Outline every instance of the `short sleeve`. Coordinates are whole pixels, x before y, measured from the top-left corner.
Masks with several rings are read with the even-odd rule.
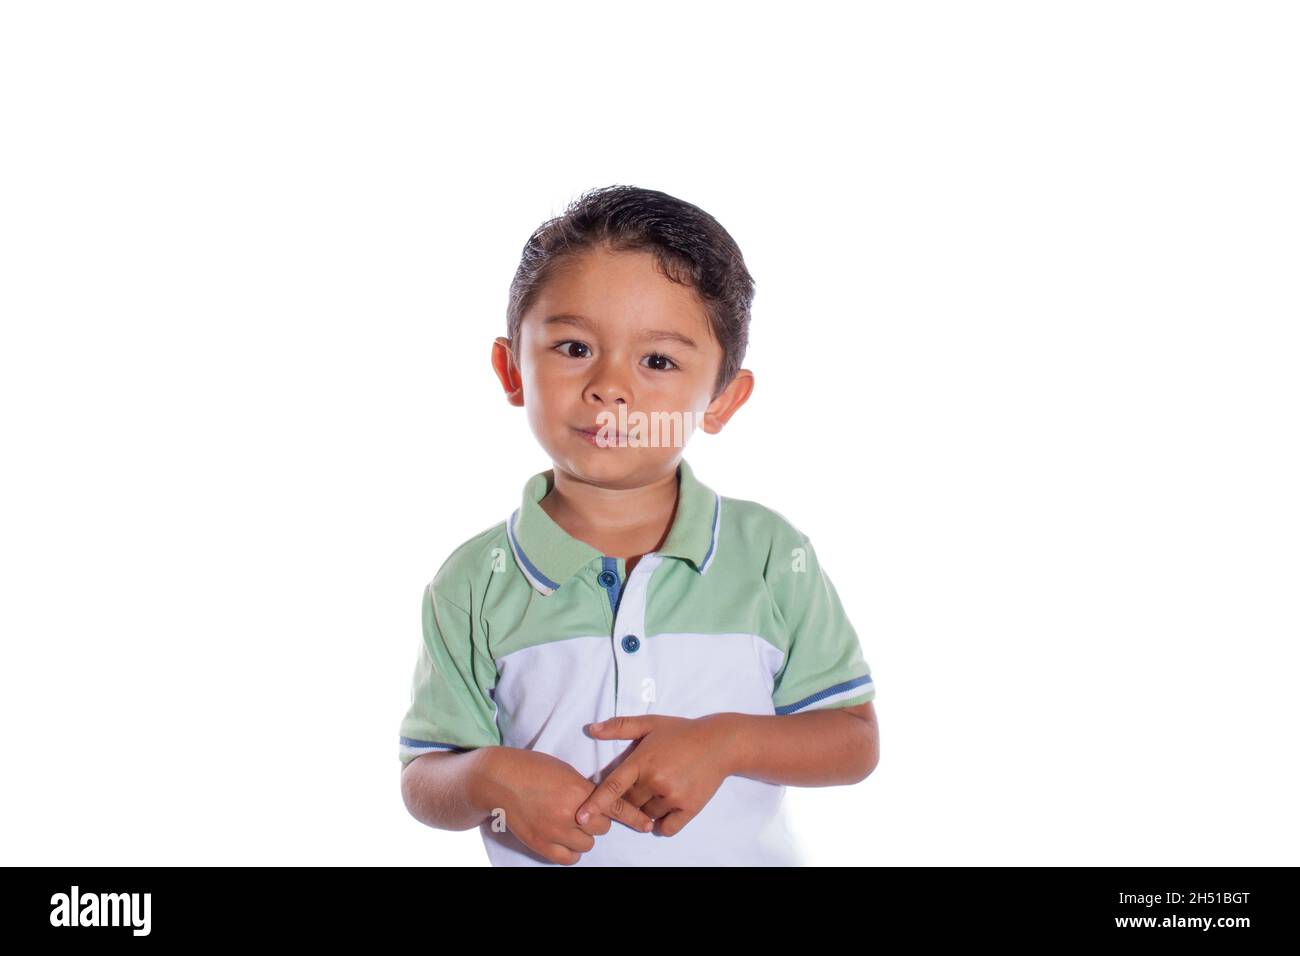
[[[785,625],[786,655],[774,679],[773,706],[778,715],[831,707],[855,706],[875,699],[875,686],[856,632],[848,618],[836,590],[821,565],[810,539],[796,531],[775,546],[764,574],[779,616]]]
[[[400,724],[400,757],[403,768],[418,756],[435,751],[460,751],[502,744],[492,695],[497,671],[489,653],[476,641],[470,613],[437,594],[433,582],[425,588],[422,604],[422,638],[412,679],[409,707]]]

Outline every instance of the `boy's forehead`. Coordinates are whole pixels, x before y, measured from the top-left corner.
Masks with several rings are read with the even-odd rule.
[[[674,282],[663,275],[653,255],[642,251],[613,252],[601,249],[585,254],[555,270],[541,289],[524,317],[524,323],[539,331],[556,326],[588,327],[595,331],[615,331],[621,328],[668,329],[685,334],[701,344],[711,336],[711,327],[703,304],[691,286]]]

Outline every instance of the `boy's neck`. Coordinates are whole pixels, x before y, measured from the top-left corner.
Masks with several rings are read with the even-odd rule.
[[[539,503],[542,508],[568,535],[585,542],[610,557],[637,558],[661,546],[666,539],[675,517],[679,491],[677,472],[675,466],[667,475],[636,488],[606,488],[587,482],[554,467],[552,487]]]

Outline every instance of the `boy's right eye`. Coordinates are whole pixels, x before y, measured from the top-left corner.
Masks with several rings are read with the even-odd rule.
[[[574,340],[568,340],[558,343],[554,348],[562,351],[567,357],[576,358],[588,357],[585,355],[576,355],[570,350],[575,347],[589,351],[588,347],[584,343]]]

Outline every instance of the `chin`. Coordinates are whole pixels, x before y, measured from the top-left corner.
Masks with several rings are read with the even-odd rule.
[[[568,453],[553,460],[563,463],[566,470],[572,474],[592,481],[611,482],[626,478],[639,470],[641,463],[638,459],[623,455],[623,450],[615,451],[597,448],[591,448],[585,452],[580,450],[575,453]]]

